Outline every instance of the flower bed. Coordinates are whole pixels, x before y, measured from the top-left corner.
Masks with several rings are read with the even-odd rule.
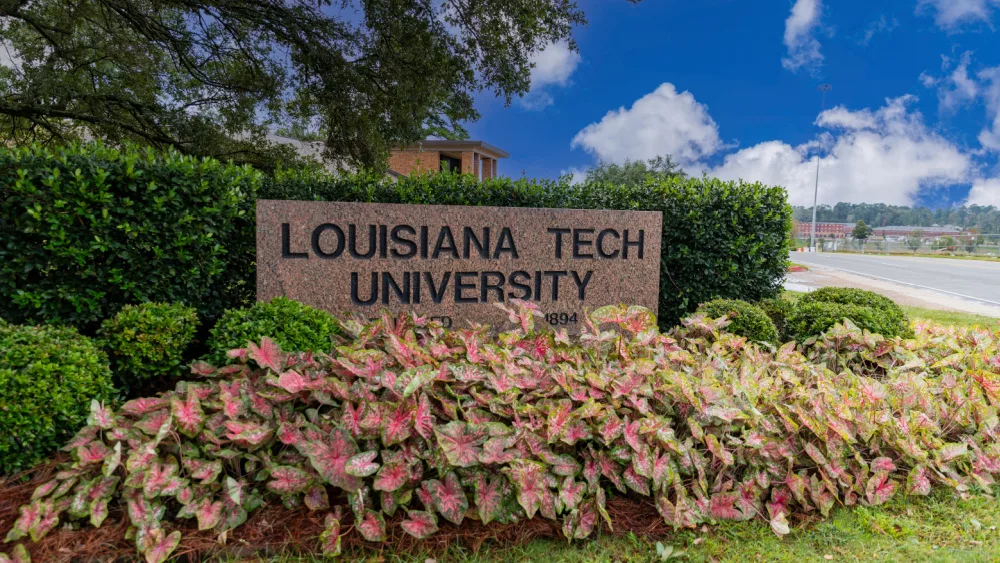
[[[422,539],[443,528],[509,524],[537,516],[557,522],[568,538],[585,538],[599,526],[613,527],[610,497],[653,504],[665,523],[678,529],[718,521],[764,518],[778,535],[788,533],[788,519],[808,515],[826,516],[835,505],[880,504],[897,494],[927,494],[935,484],[964,492],[989,486],[1000,471],[996,413],[1000,390],[1000,354],[989,332],[918,326],[915,340],[889,340],[840,325],[802,353],[789,343],[772,354],[720,330],[727,321],[695,317],[668,335],[658,333],[650,312],[636,308],[600,308],[579,339],[534,327],[534,306],[522,303],[509,315],[518,328],[491,340],[480,330],[448,331],[421,318],[384,319],[368,324],[345,320],[342,344],[330,355],[284,354],[270,341],[231,354],[244,362],[217,370],[203,363],[194,368],[205,380],[178,384],[177,391],[127,403],[116,411],[95,405],[89,423],[65,449],[74,457],[37,490],[6,537],[11,541],[41,540],[62,522],[100,526],[117,506],[126,514],[112,528],[120,538],[127,528],[148,561],[162,561],[182,543],[183,530],[236,533],[255,511],[313,511],[319,551],[339,553],[343,536],[383,542],[394,529]]]

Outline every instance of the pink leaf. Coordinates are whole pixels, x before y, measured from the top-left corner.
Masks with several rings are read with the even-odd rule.
[[[189,390],[184,401],[177,397],[171,398],[171,413],[177,424],[178,429],[185,435],[191,437],[197,436],[200,431],[205,419],[200,402],[196,395]]]
[[[437,519],[433,513],[425,511],[418,511],[412,510],[407,512],[408,518],[401,522],[401,527],[409,534],[419,539],[424,539],[438,530]]]
[[[350,475],[357,477],[366,477],[374,474],[381,466],[373,460],[378,456],[378,451],[368,451],[352,456],[347,462],[345,466],[345,471]]]
[[[203,484],[207,484],[213,482],[220,474],[222,470],[222,464],[220,460],[211,460],[211,461],[188,457],[184,457],[182,464],[191,479],[199,480]]]
[[[735,506],[739,500],[739,494],[734,492],[724,493],[719,492],[712,495],[710,503],[710,511],[712,518],[719,520],[738,520],[742,519],[742,514]]]
[[[481,520],[483,524],[487,524],[500,516],[502,505],[504,498],[502,487],[504,479],[498,476],[488,480],[484,477],[480,481],[476,483],[475,492],[475,503]]]
[[[381,435],[384,446],[388,446],[404,442],[410,436],[412,429],[413,410],[403,403],[396,410],[389,414],[388,419],[382,429]]]
[[[30,529],[37,524],[41,517],[43,512],[43,506],[42,501],[37,500],[20,507],[19,512],[19,516],[12,528],[8,533],[4,541],[7,542],[15,541],[27,535]]]
[[[321,442],[308,441],[303,443],[303,451],[309,458],[312,465],[327,482],[332,485],[348,491],[355,491],[362,485],[359,478],[346,474],[346,464],[349,458],[357,453],[357,445],[346,431],[341,429],[335,429],[325,441]]]
[[[438,442],[448,461],[451,465],[459,467],[470,467],[478,464],[478,458],[480,451],[480,446],[486,441],[486,433],[480,429],[470,424],[458,421],[454,421],[445,425],[435,428],[434,432]]]
[[[468,500],[457,477],[454,472],[449,472],[443,481],[432,480],[427,483],[429,492],[434,503],[434,508],[440,512],[446,519],[456,524],[461,524],[468,506]]]
[[[327,514],[325,521],[325,527],[319,538],[320,542],[320,549],[323,554],[331,557],[341,555],[341,540],[340,521],[331,514]]]
[[[171,417],[170,411],[166,409],[152,411],[146,414],[138,421],[133,425],[147,435],[154,436],[158,433],[160,429]]]
[[[929,469],[924,465],[916,465],[910,472],[907,478],[907,493],[917,495],[929,495],[931,488],[931,483],[929,477]]]
[[[405,484],[409,477],[409,470],[404,462],[398,461],[393,461],[385,464],[379,471],[373,483],[373,489],[377,491],[382,491],[389,492],[397,490]]]
[[[575,482],[572,477],[566,477],[561,486],[559,492],[559,498],[568,511],[576,508],[582,500],[586,485],[582,482]]]
[[[430,401],[425,394],[421,394],[414,417],[414,427],[418,434],[428,441],[433,434],[434,426],[434,415]]]
[[[81,465],[86,465],[102,463],[109,454],[112,452],[103,442],[95,441],[87,445],[79,448],[74,452],[76,457]]]
[[[212,502],[209,498],[201,502],[195,513],[198,523],[198,530],[207,530],[217,527],[222,521],[224,503],[220,500]]]
[[[90,414],[87,420],[87,424],[96,426],[102,429],[109,429],[113,427],[115,423],[114,414],[112,409],[103,405],[95,399],[92,399],[90,407]]]
[[[382,515],[370,509],[366,509],[363,515],[356,521],[356,528],[367,541],[378,542],[385,541],[386,537],[385,521]]]
[[[325,487],[321,485],[315,485],[309,488],[309,489],[304,497],[304,501],[308,509],[314,511],[329,509],[330,504],[328,495]]]
[[[312,476],[307,472],[297,468],[289,466],[277,466],[270,469],[272,479],[267,484],[267,488],[281,495],[287,495],[299,493],[306,490],[312,481]]]
[[[150,545],[144,554],[147,563],[162,563],[166,561],[170,555],[178,546],[181,538],[181,531],[175,531],[165,536],[161,530],[156,530],[157,533],[152,536]]]
[[[887,457],[879,457],[872,461],[871,468],[873,472],[891,472],[896,469],[895,465],[891,459]]]
[[[170,404],[167,399],[159,397],[154,398],[145,398],[135,399],[127,402],[119,409],[123,412],[135,416],[143,415],[166,407]]]
[[[545,466],[537,462],[520,459],[515,461],[501,471],[508,475],[516,490],[518,502],[525,511],[528,519],[532,518],[541,505],[546,471]]]
[[[284,367],[285,358],[277,344],[269,338],[264,336],[259,347],[252,343],[249,343],[249,357],[258,363],[259,366],[270,369],[276,373],[281,373]]]
[[[868,482],[866,488],[866,497],[870,505],[879,505],[883,504],[889,500],[895,491],[896,487],[896,483],[891,480],[887,474],[883,472],[878,472]]]

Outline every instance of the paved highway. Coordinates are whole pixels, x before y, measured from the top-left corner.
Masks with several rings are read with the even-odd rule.
[[[938,258],[822,253],[792,253],[791,260],[811,267],[829,268],[854,274],[939,292],[958,297],[1000,306],[1000,262]]]

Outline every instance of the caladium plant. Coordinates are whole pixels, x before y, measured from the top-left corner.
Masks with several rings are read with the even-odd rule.
[[[123,506],[138,550],[150,561],[164,561],[183,541],[181,519],[202,530],[222,531],[239,526],[264,502],[322,512],[326,523],[318,548],[329,556],[340,553],[342,533],[357,533],[369,541],[384,541],[394,514],[402,530],[420,539],[470,518],[486,523],[538,517],[560,520],[567,538],[584,539],[600,525],[613,525],[605,505],[610,495],[650,496],[665,521],[679,528],[726,520],[764,519],[779,536],[790,532],[789,520],[801,513],[825,515],[836,505],[879,504],[898,494],[927,495],[935,485],[966,490],[989,486],[1000,473],[1000,355],[996,333],[916,324],[914,340],[887,340],[845,323],[801,347],[762,348],[725,332],[726,320],[693,317],[667,335],[659,332],[649,311],[636,307],[605,307],[592,313],[578,338],[548,331],[536,304],[516,301],[505,308],[515,328],[492,338],[484,327],[451,331],[425,318],[408,315],[371,321],[342,319],[343,334],[329,355],[284,353],[269,339],[229,354],[240,362],[219,369],[200,362],[174,392],[128,402],[116,410],[95,402],[88,424],[64,448],[74,456],[51,481],[39,486],[8,533],[6,541],[39,540],[66,520],[103,525],[113,505]]]

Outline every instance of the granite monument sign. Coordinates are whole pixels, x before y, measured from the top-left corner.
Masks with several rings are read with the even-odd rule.
[[[660,212],[447,206],[261,200],[257,202],[257,298],[264,301],[282,295],[334,313],[354,312],[373,318],[383,309],[412,311],[438,319],[447,327],[466,327],[470,321],[506,328],[507,316],[493,304],[519,298],[539,303],[549,324],[578,332],[586,310],[619,303],[642,305],[656,312],[658,299],[661,233]]]

